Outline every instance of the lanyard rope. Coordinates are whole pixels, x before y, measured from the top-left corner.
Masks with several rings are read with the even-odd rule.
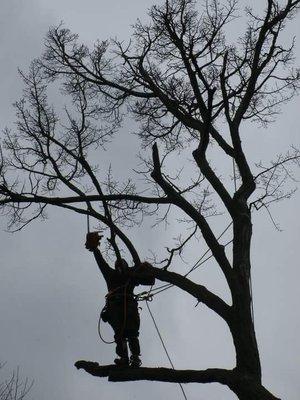
[[[90,233],[90,217],[88,213],[87,214],[87,232]]]

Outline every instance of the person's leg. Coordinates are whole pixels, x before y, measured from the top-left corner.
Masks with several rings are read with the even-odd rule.
[[[128,320],[126,326],[126,336],[128,339],[128,343],[131,354],[130,361],[131,366],[135,367],[139,367],[141,365],[140,352],[140,345],[138,337],[139,335],[140,319],[138,311],[137,303],[135,301],[129,305],[128,310]]]
[[[128,351],[126,338],[120,336],[121,331],[115,331],[115,336],[116,350],[116,354],[121,358],[117,358],[114,360],[115,364],[120,365],[127,365],[129,364]]]
[[[140,346],[138,337],[134,337],[130,336],[129,338],[128,336],[128,343],[131,354],[135,356],[140,356]]]
[[[130,361],[130,365],[134,367],[139,367],[142,363],[140,357],[140,346],[138,337],[133,336],[129,336],[128,339],[129,348],[131,353]]]
[[[110,304],[109,313],[110,318],[108,320],[109,324],[110,324],[114,331],[114,337],[116,345],[116,354],[121,358],[117,358],[113,361],[118,365],[128,365],[129,363],[128,351],[126,338],[124,335],[124,326],[123,309],[123,305],[116,302]]]

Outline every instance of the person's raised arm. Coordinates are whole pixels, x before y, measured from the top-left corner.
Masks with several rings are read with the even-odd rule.
[[[110,277],[114,271],[108,264],[104,258],[103,257],[101,252],[98,247],[100,245],[100,241],[102,237],[97,233],[99,232],[92,232],[87,234],[86,239],[85,247],[90,251],[93,252],[95,259],[102,274],[106,281],[109,280]]]

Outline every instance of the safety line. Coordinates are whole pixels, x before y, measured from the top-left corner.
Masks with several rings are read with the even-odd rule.
[[[151,290],[149,294],[150,294],[153,296],[166,290],[174,286],[174,284],[165,284]],[[199,261],[203,258],[203,256],[199,259],[190,271],[189,271],[184,275],[182,276],[186,277],[187,276],[196,269],[202,265],[206,262],[211,258],[214,256],[212,255],[211,255],[208,257],[199,264],[198,265]],[[204,255],[208,253],[206,251],[206,253]],[[154,292],[156,293],[153,293]]]
[[[152,290],[149,294],[150,294],[153,296],[158,294],[170,288],[176,286],[173,284],[165,284],[163,285],[158,287]],[[190,271],[184,275],[183,276],[185,277],[205,263],[211,258],[214,256],[212,254],[204,260],[199,264],[198,265],[199,259],[196,265]],[[232,243],[232,240],[230,241],[223,246],[225,247],[231,243]],[[153,293],[154,292],[156,293]]]
[[[234,185],[234,189],[236,193],[237,190],[237,180],[236,173],[235,162],[234,158],[232,158],[233,166],[233,171]]]
[[[175,368],[170,356],[163,339],[158,327],[158,326],[152,313],[148,303],[148,300],[146,300],[146,304],[150,315],[153,322],[158,335],[165,352],[172,368],[174,371],[175,369]],[[180,383],[178,383],[182,392],[184,399],[187,400],[187,397],[182,384]]]
[[[88,213],[87,214],[87,232],[90,233],[90,218],[88,217],[90,217]]]
[[[196,262],[190,270],[184,275],[182,276],[186,277],[192,272],[198,268],[206,262],[211,258],[213,257],[213,253],[204,260],[203,259],[211,250],[209,247],[205,252]],[[150,294],[153,296],[166,290],[167,290],[175,285],[172,284],[165,284],[153,289],[152,290],[152,286],[148,292],[148,296]],[[221,233],[217,238],[218,241],[227,231],[233,223],[232,220],[228,225]],[[232,239],[231,241],[227,242],[224,246],[225,247],[232,243]]]
[[[254,310],[253,299],[252,282],[251,269],[249,272],[249,284],[250,294],[251,300],[250,298],[251,306],[251,314],[253,326],[253,328],[255,324],[254,321]]]
[[[203,261],[201,264],[197,265],[211,249],[209,248],[200,258],[196,263],[186,275],[184,275],[185,277],[189,275],[190,273],[196,269],[205,262],[213,256],[212,253],[207,260]],[[217,238],[218,241],[227,231],[231,226],[233,224],[232,220],[228,225],[221,233]],[[225,248],[229,243],[230,245],[231,241],[226,244],[225,243]]]

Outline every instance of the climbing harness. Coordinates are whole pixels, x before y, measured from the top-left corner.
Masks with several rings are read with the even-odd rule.
[[[106,296],[105,295],[106,301],[106,303],[100,312],[98,322],[98,334],[100,339],[106,344],[111,344],[115,343],[115,339],[114,341],[108,341],[104,339],[101,333],[101,320],[104,322],[108,322],[108,320],[105,315],[107,308],[107,302],[111,296],[112,297],[113,297],[115,292],[120,289],[124,288],[124,292],[122,296],[123,298],[124,310],[124,314],[122,328],[120,331],[119,335],[121,338],[123,334],[126,326],[127,316],[127,288],[130,281],[129,279],[124,286],[120,286],[108,292]]]

